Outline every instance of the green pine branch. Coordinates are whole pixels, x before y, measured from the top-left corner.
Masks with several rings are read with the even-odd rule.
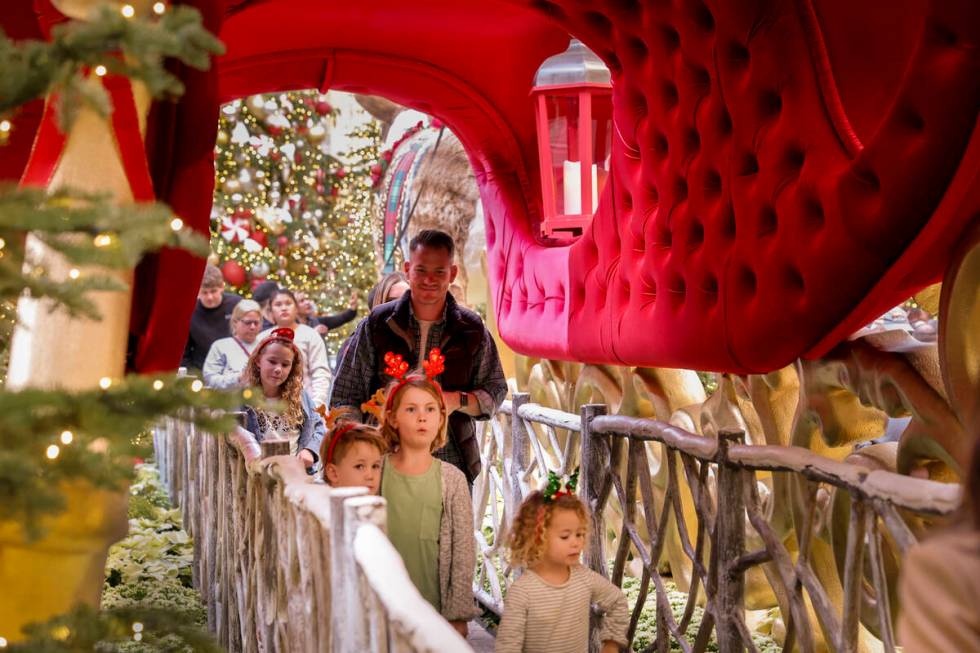
[[[200,429],[215,433],[229,432],[236,424],[234,413],[245,402],[241,393],[201,389],[200,382],[187,378],[131,376],[104,389],[71,392],[34,389],[0,393],[0,521],[11,519],[20,522],[28,536],[35,537],[43,533],[42,517],[60,511],[65,506],[59,483],[84,479],[94,487],[117,490],[132,478],[134,458],[148,456],[153,445],[146,433],[162,416],[169,415],[194,424]],[[67,445],[61,437],[66,430],[72,434]],[[50,456],[52,445],[57,448],[55,458]]]
[[[76,279],[57,280],[49,275],[47,270],[29,265],[24,267],[24,234],[29,231],[40,241],[63,256],[71,266],[94,266],[113,269],[132,268],[144,254],[168,246],[182,248],[204,257],[209,251],[207,239],[187,229],[173,230],[173,214],[165,204],[148,203],[119,206],[112,204],[107,196],[60,190],[50,194],[41,189],[0,187],[0,232],[6,236],[0,260],[0,300],[14,301],[25,291],[33,297],[45,297],[75,316],[98,318],[98,313],[86,294],[92,291],[125,290],[125,286],[111,278],[99,273],[81,275]]]
[[[24,629],[27,640],[9,645],[10,653],[63,653],[87,651],[179,651],[188,650],[205,653],[219,653],[223,649],[200,627],[189,623],[186,614],[180,611],[131,607],[100,611],[80,604],[70,612],[56,617],[43,624],[31,624]]]
[[[153,97],[174,99],[184,92],[182,81],[164,67],[164,58],[172,58],[198,69],[207,69],[211,55],[223,54],[223,44],[202,26],[200,14],[191,7],[177,6],[168,9],[161,18],[154,20],[123,17],[117,9],[101,6],[89,21],[72,21],[54,27],[51,42],[27,40],[16,44],[0,32],[0,114],[4,114],[32,100],[41,98],[52,92],[60,93],[59,114],[62,130],[66,130],[82,105],[87,106],[104,116],[110,112],[109,102],[103,87],[80,74],[86,69],[101,65],[109,72],[144,82]]]

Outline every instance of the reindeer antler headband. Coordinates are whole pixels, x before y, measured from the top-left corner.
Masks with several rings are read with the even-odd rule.
[[[409,366],[402,355],[387,351],[383,359],[386,365],[384,373],[399,382],[386,394],[383,389],[379,389],[370,400],[361,405],[362,411],[373,413],[381,422],[382,418],[382,409],[388,410],[394,397],[405,384],[411,381],[426,378],[438,387],[437,377],[445,371],[445,357],[439,348],[432,348],[429,352],[427,358],[422,361],[422,367],[426,376],[408,373]]]

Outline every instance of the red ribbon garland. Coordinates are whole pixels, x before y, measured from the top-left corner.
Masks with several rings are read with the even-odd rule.
[[[115,144],[134,199],[139,202],[148,202],[156,199],[147,161],[145,146],[139,124],[139,118],[130,80],[125,77],[107,74],[99,79],[111,98],[112,110],[110,118]],[[68,137],[57,125],[57,98],[52,96],[46,103],[29,160],[21,178],[21,186],[45,187],[49,184],[64,152]]]

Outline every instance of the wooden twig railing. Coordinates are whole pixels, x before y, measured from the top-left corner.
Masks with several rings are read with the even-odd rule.
[[[465,641],[423,600],[408,577],[404,566],[385,534],[385,501],[358,488],[335,490],[310,480],[298,459],[288,455],[288,440],[258,443],[248,437],[201,434],[183,421],[167,420],[154,433],[155,459],[172,500],[182,509],[185,528],[194,538],[194,582],[207,606],[209,628],[228,651],[311,651],[338,652],[384,651],[401,652],[472,651]]]
[[[899,557],[917,540],[907,518],[951,515],[959,505],[960,486],[914,478],[827,459],[802,448],[746,445],[743,433],[721,433],[717,439],[703,437],[654,420],[605,415],[605,405],[585,405],[578,416],[530,404],[526,394],[517,393],[484,428],[482,444],[483,471],[474,486],[475,530],[481,548],[474,593],[492,611],[502,613],[506,589],[513,577],[503,554],[509,523],[524,495],[544,484],[548,469],[566,474],[581,464],[580,494],[593,512],[585,564],[622,585],[628,560],[640,561],[641,576],[629,632],[631,642],[652,585],[657,639],[648,649],[667,652],[672,642],[688,653],[706,651],[713,633],[720,651],[756,651],[745,617],[745,574],[763,564],[786,625],[784,650],[816,651],[821,639],[832,652],[858,651],[862,627],[872,627],[885,652],[895,651],[893,614],[884,562],[885,539]],[[848,511],[842,568],[837,579],[843,604],[834,604],[824,580],[810,564],[815,542],[821,536],[820,515],[831,492],[841,493]],[[690,585],[683,611],[676,617],[658,569],[668,537],[676,537],[690,566]],[[760,493],[761,473],[781,476],[799,500],[790,534],[770,523],[768,506]],[[651,469],[650,446],[662,448],[656,485]],[[697,606],[704,608],[697,632],[689,632]],[[607,538],[611,515],[618,524],[616,537]],[[873,593],[872,609],[861,611],[869,591]],[[787,549],[788,535],[797,548]]]

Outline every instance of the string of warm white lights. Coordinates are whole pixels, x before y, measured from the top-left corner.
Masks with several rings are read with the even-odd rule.
[[[374,199],[371,171],[379,161],[380,127],[373,121],[348,134],[364,145],[344,155],[343,160],[329,154],[326,146],[337,114],[325,96],[315,91],[300,91],[256,96],[226,104],[222,110],[216,149],[216,182],[212,220],[212,261],[221,268],[226,281],[233,289],[247,296],[254,285],[268,278],[311,297],[324,314],[346,309],[352,289],[359,291],[362,298],[377,279],[370,207]],[[330,336],[339,341],[343,331]]]

